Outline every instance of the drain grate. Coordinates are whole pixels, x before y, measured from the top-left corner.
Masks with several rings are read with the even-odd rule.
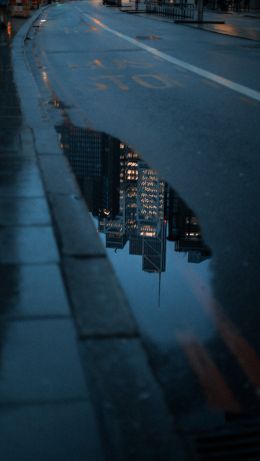
[[[219,431],[197,437],[196,442],[196,449],[199,461],[235,461],[239,460],[244,461],[260,461],[260,421],[259,424],[240,427],[231,427],[227,430]]]

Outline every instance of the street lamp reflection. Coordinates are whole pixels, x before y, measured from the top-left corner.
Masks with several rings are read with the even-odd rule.
[[[10,20],[7,24],[7,32],[9,39],[11,37],[12,33],[12,25]]]
[[[42,77],[45,82],[48,81],[48,76],[47,72],[43,71],[42,72]]]

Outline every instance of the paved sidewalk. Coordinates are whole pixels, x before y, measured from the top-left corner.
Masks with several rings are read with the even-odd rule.
[[[78,352],[74,323],[61,273],[60,259],[45,191],[38,166],[30,129],[24,125],[17,94],[14,87],[8,34],[1,33],[0,38],[1,62],[0,83],[1,87],[0,102],[0,283],[1,315],[0,421],[1,442],[0,447],[0,459],[6,461],[51,460],[76,461],[87,460],[102,460],[103,456],[96,421]]]
[[[40,12],[26,22],[12,42],[6,31],[0,34],[0,86],[5,89],[0,94],[0,293],[1,305],[0,317],[1,337],[0,398],[0,459],[6,461],[58,461],[141,460],[180,461],[191,458],[185,456],[182,443],[173,431],[173,420],[165,403],[164,397],[149,365],[137,327],[99,239],[68,163],[59,148],[55,131],[41,111],[40,96],[24,55],[24,41],[29,28]],[[30,101],[24,101],[23,96],[25,86],[30,88]],[[12,61],[14,65],[15,79],[19,92],[19,98],[14,82]]]
[[[225,13],[215,10],[215,11],[204,9],[204,24],[197,24],[189,21],[188,19],[182,22],[180,19],[176,20],[177,23],[181,26],[185,25],[186,26],[195,28],[209,32],[217,33],[219,34],[256,41],[260,41],[260,11],[248,13],[243,12],[239,13]],[[155,20],[169,22],[174,22],[176,21],[173,19],[153,14],[145,14],[143,5],[142,7],[141,5],[139,14]],[[195,9],[194,20],[195,22],[197,18],[197,13]],[[131,11],[124,9],[123,11],[127,14],[128,12],[131,13]],[[215,24],[207,23],[207,21],[217,22]],[[220,22],[224,22],[224,24],[220,24]],[[132,7],[135,4],[131,3]]]
[[[260,41],[260,21],[257,14],[252,13],[249,17],[247,13],[236,13],[228,14],[217,12],[212,12],[205,9],[204,18],[205,21],[210,20],[214,20],[225,21],[225,24],[212,24],[194,25],[192,26],[203,30],[239,38],[243,38],[249,40]]]

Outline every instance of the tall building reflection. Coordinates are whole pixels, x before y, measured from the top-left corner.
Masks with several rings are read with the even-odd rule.
[[[172,188],[169,187],[167,199],[167,211],[168,231],[167,240],[175,242],[175,252],[184,252],[188,254],[188,262],[199,263],[210,257],[211,254],[209,249],[203,241],[199,224],[198,219],[193,212],[178,195]]]
[[[60,144],[72,167],[90,210],[98,221],[98,230],[105,235],[107,248],[113,248],[117,251],[123,249],[129,241],[129,254],[142,256],[142,269],[147,272],[160,273],[164,272],[166,268],[166,248],[167,240],[174,242],[176,252],[186,253],[190,263],[198,263],[210,257],[210,251],[203,241],[197,217],[172,188],[159,178],[157,171],[151,168],[141,159],[139,155],[128,146],[116,139],[103,133],[88,129],[80,128],[74,126],[69,122],[57,127],[60,138]]]

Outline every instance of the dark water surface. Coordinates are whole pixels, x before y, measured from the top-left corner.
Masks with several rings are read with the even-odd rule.
[[[68,123],[57,127],[60,138],[60,143],[72,167],[111,261],[125,291],[144,334],[152,340],[168,344],[175,340],[175,334],[192,326],[201,337],[210,338],[212,330],[208,321],[201,313],[200,303],[193,288],[194,277],[209,289],[210,274],[209,265],[210,251],[203,240],[197,217],[172,188],[160,178],[158,172],[149,167],[139,154],[119,140],[100,132],[77,127]]]
[[[141,337],[149,359],[179,428],[184,430],[216,428],[246,415],[257,415],[259,410],[260,362],[256,353],[259,335],[244,306],[244,293],[251,284],[244,277],[242,287],[237,286],[237,273],[243,267],[236,252],[234,266],[224,264],[230,260],[230,240],[222,243],[220,231],[219,245],[211,257],[211,250],[203,239],[198,219],[190,207],[174,189],[174,183],[170,187],[147,162],[140,152],[135,151],[123,141],[88,127],[84,121],[84,107],[69,107],[67,96],[62,102],[55,92],[47,68],[42,62],[41,54],[32,40],[28,45],[30,52],[29,59],[40,87],[44,105],[56,129],[60,145],[68,159],[73,170],[111,262],[125,292],[141,332]]]
[[[66,108],[57,100],[52,104],[63,111],[63,123],[56,125],[60,145],[68,159],[73,170],[111,262],[125,292],[142,334],[143,341],[148,351],[149,359],[163,388],[179,427],[185,430],[216,427],[239,415],[255,413],[258,407],[258,379],[259,361],[254,355],[254,351],[226,315],[215,297],[212,289],[211,250],[203,239],[198,219],[187,203],[160,176],[158,172],[150,167],[140,155],[123,142],[104,133],[73,125],[66,113]]]
[[[193,428],[206,429],[224,424],[239,416],[258,414],[260,385],[260,364],[256,353],[259,335],[245,307],[239,302],[239,285],[235,292],[238,296],[234,298],[217,296],[216,273],[223,292],[231,279],[236,280],[235,270],[225,266],[224,252],[214,251],[211,259],[211,251],[202,235],[199,223],[195,214],[174,189],[167,184],[142,156],[142,152],[135,152],[121,140],[113,138],[107,134],[72,124],[73,110],[55,96],[46,68],[42,66],[41,57],[32,39],[28,44],[32,53],[30,61],[45,104],[56,128],[60,144],[72,167],[109,257],[128,299],[141,331],[141,336],[148,353],[149,361],[155,371],[179,427],[189,430]],[[236,258],[234,267],[241,267],[241,262]]]

